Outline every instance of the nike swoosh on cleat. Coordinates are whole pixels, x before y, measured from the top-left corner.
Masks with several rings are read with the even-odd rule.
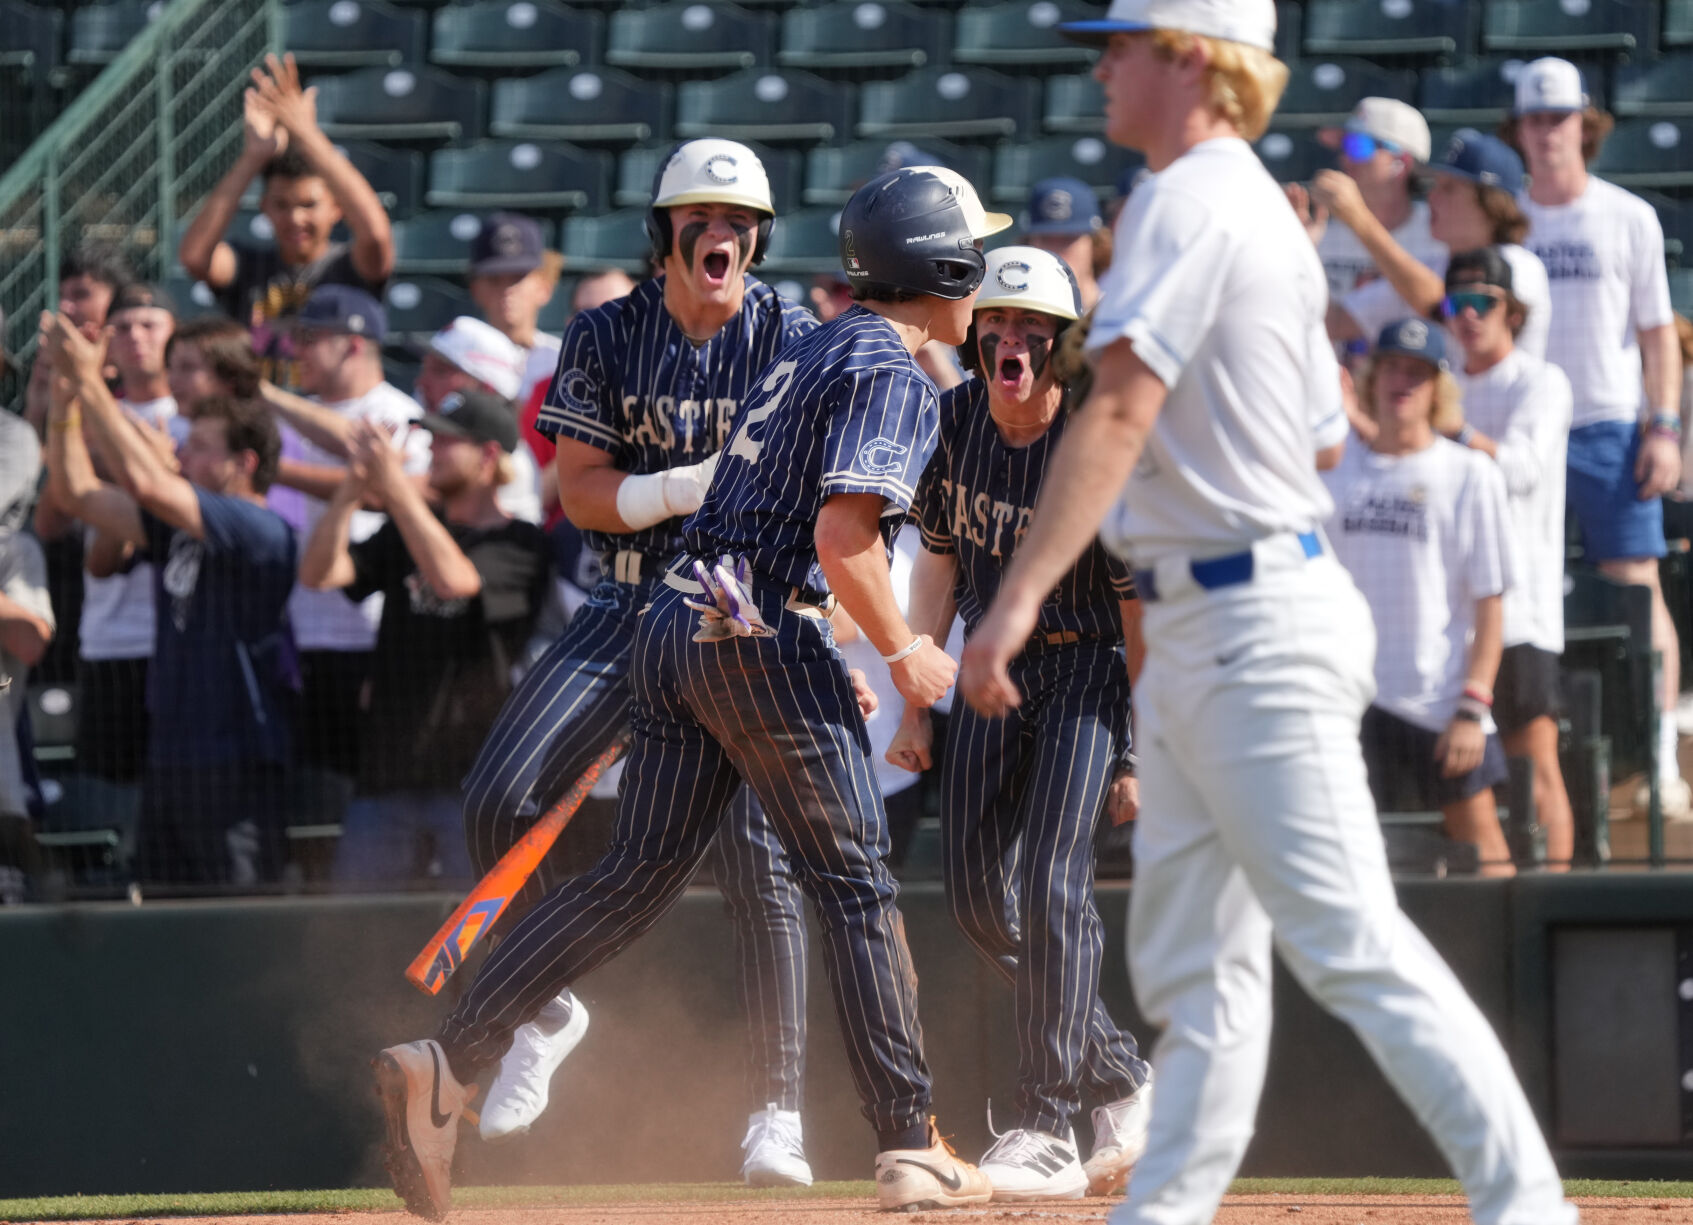
[[[434,1073],[431,1106],[431,1123],[437,1128],[445,1128],[451,1122],[451,1117],[440,1110],[439,1097],[441,1081],[441,1072],[439,1048],[431,1044],[430,1051],[434,1068]]]
[[[909,1165],[927,1172],[936,1178],[947,1189],[955,1191],[960,1189],[962,1185],[962,1178],[956,1173],[949,1175],[924,1162],[901,1158],[896,1159],[896,1163]]]

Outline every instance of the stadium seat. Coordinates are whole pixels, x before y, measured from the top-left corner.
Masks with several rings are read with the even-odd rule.
[[[855,87],[798,71],[765,71],[754,69],[718,80],[684,82],[679,89],[677,135],[687,138],[714,135],[743,140],[786,141],[833,141],[850,130]]]
[[[397,69],[368,68],[339,76],[319,77],[312,82],[318,88],[318,116],[325,133],[335,139],[364,138],[386,141],[455,141],[475,139],[481,135],[486,91],[482,82],[458,78],[437,69],[421,66]]]
[[[630,208],[598,216],[569,218],[563,224],[560,247],[569,267],[582,272],[616,267],[636,276],[647,267],[649,243],[645,230],[645,209]]]
[[[1591,54],[1598,51],[1647,52],[1653,48],[1658,7],[1649,0],[1488,0],[1484,11],[1482,43],[1487,50],[1543,54],[1554,53]]]
[[[1144,159],[1139,153],[1110,144],[1098,136],[1052,136],[1027,143],[1009,142],[1000,145],[996,152],[991,194],[994,200],[1010,205],[1025,206],[1031,186],[1044,178],[1062,176],[1078,178],[1105,194],[1114,195],[1117,183],[1124,173],[1144,166]]]
[[[1337,154],[1306,133],[1292,132],[1270,132],[1260,139],[1254,147],[1261,160],[1278,182],[1306,182],[1317,170],[1335,168]]]
[[[1672,304],[1677,312],[1685,316],[1693,317],[1693,268],[1683,268],[1670,269],[1669,282]]]
[[[1672,116],[1693,114],[1693,50],[1664,56],[1652,61],[1618,66],[1613,84],[1611,112],[1617,116]]]
[[[1632,188],[1693,188],[1693,119],[1636,118],[1620,121],[1590,166],[1591,171],[1617,184]]]
[[[176,316],[179,321],[220,313],[216,297],[213,291],[202,282],[193,280],[178,265],[174,265],[172,272],[162,280],[161,286],[176,306]]]
[[[377,0],[296,0],[282,6],[283,44],[301,66],[311,68],[377,66],[393,67],[422,61],[425,42],[425,13],[399,10]]]
[[[605,61],[616,66],[649,70],[735,70],[768,63],[774,40],[774,19],[768,14],[753,13],[729,4],[682,0],[645,9],[621,8],[611,14]]]
[[[1048,132],[1100,132],[1103,128],[1104,95],[1102,85],[1090,74],[1054,76],[1046,81],[1043,125]]]
[[[1099,8],[1072,0],[1014,0],[1010,3],[981,7],[970,5],[960,10],[953,59],[959,64],[985,64],[1009,70],[1080,67],[1090,64],[1096,53],[1063,37],[1057,29],[1062,22],[1098,18]]]
[[[73,11],[66,61],[78,65],[104,65],[112,60],[163,10],[161,0],[115,0],[114,3],[89,5]]]
[[[1470,49],[1472,8],[1462,0],[1313,0],[1304,12],[1303,50],[1307,55],[1412,56],[1452,56]]]
[[[666,83],[645,81],[615,70],[554,69],[529,78],[497,80],[493,85],[490,132],[497,136],[589,142],[630,143],[669,136],[673,87]]]
[[[1343,122],[1358,101],[1365,96],[1390,97],[1410,102],[1417,78],[1414,72],[1385,69],[1362,59],[1336,58],[1323,60],[1306,60],[1290,65],[1289,84],[1272,122],[1279,127],[1325,126]]]
[[[1277,21],[1273,50],[1278,58],[1289,64],[1300,58],[1304,17],[1304,5],[1290,0],[1281,0],[1275,5]]]
[[[561,334],[572,313],[572,302],[576,289],[581,278],[567,275],[560,278],[552,296],[537,317],[537,326],[539,330],[555,335]]]
[[[779,219],[773,230],[770,248],[760,270],[760,276],[809,275],[838,271],[841,265],[838,242],[840,207],[826,206],[802,210]]]
[[[486,141],[470,147],[441,149],[431,155],[426,203],[433,207],[509,208],[521,211],[581,210],[598,211],[609,201],[614,157],[606,151],[584,149],[561,142],[528,142]]]
[[[1693,0],[1666,0],[1664,8],[1664,20],[1662,30],[1662,44],[1666,47],[1693,45]]]
[[[1502,120],[1508,113],[1514,99],[1514,80],[1523,63],[1520,59],[1494,57],[1474,60],[1459,65],[1426,69],[1419,76],[1418,105],[1430,123],[1490,125]],[[1590,97],[1603,97],[1603,79],[1597,66],[1581,65],[1580,70]]]
[[[1014,78],[981,69],[966,73],[940,68],[917,70],[895,81],[871,82],[863,86],[861,116],[856,132],[861,136],[923,136],[1005,138],[1030,135],[1038,129],[1040,82]]]
[[[1657,212],[1664,235],[1666,255],[1672,265],[1693,267],[1693,203],[1653,194],[1649,198]]]
[[[434,277],[397,277],[390,281],[384,296],[390,339],[404,338],[424,340],[456,317],[479,313],[467,292],[454,283]]]
[[[883,140],[866,140],[838,146],[817,146],[808,151],[804,200],[810,204],[844,204],[856,188],[882,171],[891,143]],[[960,145],[937,139],[921,138],[919,142],[905,142],[912,147],[900,160],[900,164],[917,164],[911,158],[931,158],[956,171],[973,183],[987,182],[991,167],[991,151],[985,147]]]
[[[604,19],[601,14],[570,9],[549,0],[485,0],[479,3],[449,5],[438,10],[433,17],[430,58],[433,62],[455,68],[521,69],[598,63],[604,36]]]
[[[624,151],[619,160],[612,203],[619,207],[646,207],[651,200],[654,179],[660,165],[675,146],[668,144],[642,146]],[[772,201],[780,216],[798,208],[804,171],[804,157],[798,150],[776,148],[755,143],[750,146],[759,157],[770,181]]]
[[[482,228],[483,219],[479,212],[448,208],[437,211],[427,211],[393,224],[396,275],[435,274],[456,277],[467,275],[473,241]],[[543,242],[550,246],[555,244],[556,230],[552,222],[543,218],[536,218],[542,228]]]
[[[33,81],[44,81],[47,74],[57,67],[60,59],[59,50],[62,38],[63,16],[58,10],[27,3],[14,3],[9,0],[0,0],[0,70],[15,71]]]
[[[406,216],[417,210],[422,205],[425,158],[421,151],[365,142],[345,142],[338,146],[377,193],[387,211],[393,217]]]
[[[783,16],[777,62],[783,66],[817,71],[910,68],[944,62],[951,38],[952,20],[949,14],[915,8],[903,3],[868,0],[839,0],[839,2],[790,10]]]

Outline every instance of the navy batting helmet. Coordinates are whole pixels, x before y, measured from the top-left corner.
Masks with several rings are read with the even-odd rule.
[[[986,266],[979,241],[1012,225],[1011,216],[985,212],[973,187],[955,171],[941,167],[905,167],[874,178],[854,193],[843,211],[839,229],[843,271],[858,294],[866,290],[900,290],[955,300],[966,298],[980,286]]]
[[[768,247],[775,213],[767,173],[755,151],[738,142],[717,138],[704,138],[682,142],[673,148],[657,170],[645,225],[655,259],[662,261],[669,253],[673,237],[668,208],[690,204],[717,202],[744,207],[761,214],[752,262],[760,264]]]

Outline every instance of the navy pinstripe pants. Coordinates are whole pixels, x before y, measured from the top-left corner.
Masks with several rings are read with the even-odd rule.
[[[1011,678],[1025,698],[1006,718],[983,718],[961,702],[952,711],[943,763],[943,876],[952,913],[965,936],[1014,987],[1019,1071],[1016,1126],[1067,1136],[1084,1087],[1108,1102],[1130,1095],[1149,1074],[1132,1035],[1115,1024],[1097,995],[1104,936],[1094,900],[1093,842],[1128,727],[1129,689],[1123,657],[1113,642],[1083,642],[1061,645],[1031,644],[1010,666]]]
[[[743,779],[754,789],[820,921],[825,959],[850,1065],[866,1117],[885,1135],[921,1124],[931,1099],[916,1010],[916,981],[888,868],[886,821],[852,687],[825,620],[784,610],[786,594],[761,586],[753,593],[773,635],[700,644],[691,641],[698,619],[677,590],[659,585],[638,630],[631,677],[634,733],[611,848],[595,868],[558,886],[527,914],[493,953],[439,1033],[456,1069],[471,1070],[500,1057],[514,1028],[564,988],[612,957],[659,919],[680,896]]]
[[[631,697],[629,683],[637,614],[655,590],[655,582],[633,585],[607,580],[598,585],[567,628],[508,697],[464,784],[466,838],[477,874],[484,874],[560,796],[628,722]],[[789,1111],[801,1108],[804,1062],[806,951],[800,894],[780,844],[750,789],[741,789],[709,859],[735,930],[740,1002],[748,1025],[747,1089],[749,1110],[772,1102]],[[544,862],[512,905],[515,912],[530,908],[559,883]]]

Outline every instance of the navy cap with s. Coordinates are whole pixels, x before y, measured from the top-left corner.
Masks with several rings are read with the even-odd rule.
[[[470,276],[511,275],[521,276],[542,267],[545,245],[541,227],[533,218],[510,212],[496,212],[486,218],[471,245]]]
[[[1089,185],[1078,179],[1067,177],[1053,177],[1036,182],[1031,191],[1024,233],[1028,235],[1080,235],[1090,233],[1103,224],[1097,195]]]
[[[1466,127],[1453,134],[1439,157],[1428,164],[1428,171],[1449,174],[1477,183],[1481,186],[1498,188],[1513,195],[1520,193],[1524,182],[1524,168],[1520,156],[1509,145],[1497,138]]]
[[[380,343],[386,335],[387,327],[386,314],[381,304],[367,292],[354,286],[333,283],[318,285],[312,292],[294,319],[294,326],[299,329],[359,335]]]
[[[1406,318],[1387,325],[1381,332],[1376,345],[1376,355],[1398,354],[1423,360],[1441,372],[1449,369],[1446,357],[1444,335],[1439,327],[1421,318]]]

